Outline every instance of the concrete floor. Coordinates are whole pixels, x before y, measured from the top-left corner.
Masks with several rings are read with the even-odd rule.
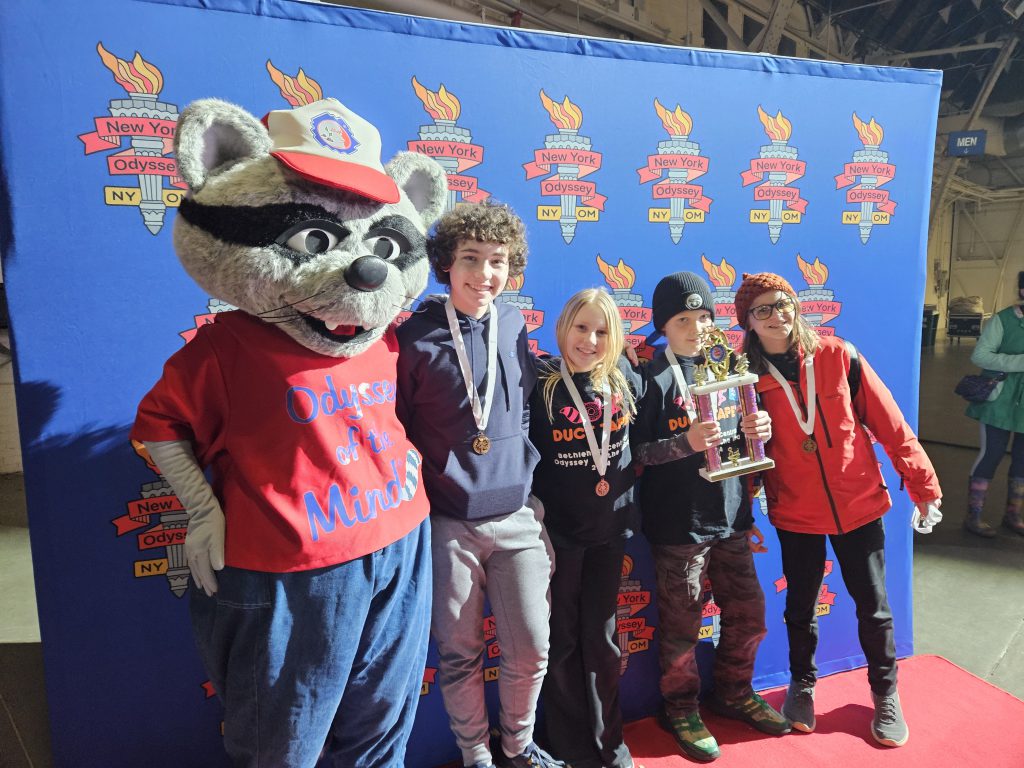
[[[940,340],[936,347],[923,350],[919,431],[943,484],[945,521],[929,536],[915,535],[914,602],[915,651],[938,654],[1024,700],[1024,538],[1002,529],[995,540],[983,540],[965,533],[960,527],[966,496],[966,478],[977,453],[978,425],[962,415],[963,403],[951,391],[963,373],[973,370],[969,358],[974,342],[947,343]],[[51,764],[47,715],[24,502],[24,490],[21,475],[1,475],[0,480],[0,626],[0,768],[48,768]],[[995,479],[990,495],[989,523],[997,524],[1005,491],[1004,473]]]

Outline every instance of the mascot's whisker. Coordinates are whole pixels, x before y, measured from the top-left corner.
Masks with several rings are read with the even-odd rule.
[[[302,303],[318,296],[326,292],[329,289],[325,288],[306,297],[274,308],[266,310],[262,312],[256,313],[259,317],[263,318],[274,313],[293,308]],[[321,309],[324,307],[320,307],[317,309]]]

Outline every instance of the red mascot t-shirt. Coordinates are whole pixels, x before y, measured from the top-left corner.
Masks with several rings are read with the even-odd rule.
[[[211,468],[212,484],[226,517],[225,564],[235,567],[270,572],[300,571],[342,563],[381,549],[404,536],[424,520],[430,510],[419,476],[420,459],[395,414],[397,342],[392,330],[366,352],[353,358],[331,358],[306,349],[282,331],[243,312],[222,313],[168,360],[161,378],[141,402],[131,437],[141,441],[188,440],[202,468]]]

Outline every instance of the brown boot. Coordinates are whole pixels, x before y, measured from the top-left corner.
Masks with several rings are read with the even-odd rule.
[[[1022,508],[1024,508],[1024,478],[1017,478],[1009,477],[1008,482],[1008,490],[1006,511],[1002,523],[1004,527],[1024,537],[1024,517],[1022,517]]]
[[[987,478],[971,477],[969,482],[968,507],[967,514],[964,520],[963,526],[966,531],[983,538],[994,538],[997,534],[996,530],[982,519],[983,508],[990,482]]]

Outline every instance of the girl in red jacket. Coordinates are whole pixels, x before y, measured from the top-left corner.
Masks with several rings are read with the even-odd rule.
[[[797,730],[814,731],[815,652],[818,638],[815,608],[824,573],[826,536],[830,538],[846,587],[856,605],[860,643],[866,657],[875,712],[871,732],[876,741],[887,746],[902,746],[909,736],[896,688],[897,671],[892,617],[885,589],[884,532],[882,517],[892,505],[865,425],[886,451],[917,507],[913,523],[926,532],[942,517],[937,508],[942,491],[931,464],[887,388],[862,358],[850,365],[857,353],[848,343],[834,337],[819,337],[801,317],[796,293],[785,279],[772,273],[746,274],[734,300],[739,324],[747,331],[744,346],[752,371],[761,374],[757,387],[764,408],[771,416],[775,436],[766,447],[776,466],[764,475],[769,518],[777,530],[787,588],[785,615],[789,644],[791,680],[783,712]]]

